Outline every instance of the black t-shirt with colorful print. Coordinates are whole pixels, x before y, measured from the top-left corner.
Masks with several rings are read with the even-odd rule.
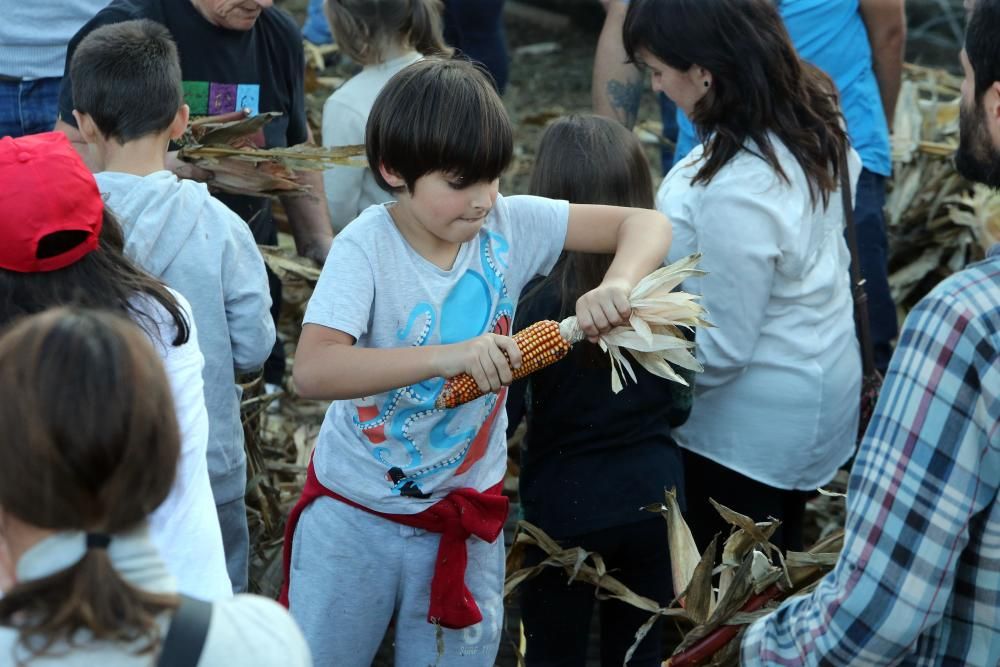
[[[202,16],[189,0],[114,0],[81,28],[68,45],[66,73],[60,93],[59,112],[62,120],[75,126],[69,64],[77,46],[86,35],[100,26],[136,19],[150,19],[165,25],[177,44],[180,56],[185,99],[193,117],[221,114],[248,107],[253,114],[275,111],[283,114],[265,127],[261,143],[266,147],[281,147],[303,143],[308,138],[304,100],[304,58],[299,28],[290,16],[277,8],[264,9],[251,31],[236,31],[215,26]],[[223,196],[222,200],[246,219],[267,206],[260,198]]]

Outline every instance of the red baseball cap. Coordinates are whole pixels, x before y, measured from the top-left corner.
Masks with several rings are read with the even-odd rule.
[[[64,134],[60,132],[49,132],[19,138],[3,137],[0,141],[0,262],[0,268],[23,273],[54,271],[69,266],[97,248],[99,235],[102,226],[104,203],[93,176]],[[57,232],[84,232],[81,242],[54,256],[39,257],[39,244],[43,239]]]

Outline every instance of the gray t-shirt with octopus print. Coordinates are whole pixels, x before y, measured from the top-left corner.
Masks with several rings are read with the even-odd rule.
[[[451,270],[444,270],[419,255],[398,232],[387,209],[391,204],[370,206],[336,237],[303,321],[335,329],[355,337],[357,345],[376,349],[456,343],[490,332],[509,334],[520,292],[531,278],[549,273],[563,249],[567,231],[568,203],[537,197],[499,195],[479,234],[461,247]],[[433,379],[362,399],[334,401],[329,408],[319,435],[314,461],[317,478],[327,488],[374,511],[402,514],[418,513],[457,488],[488,489],[502,480],[506,465],[506,389],[447,411],[433,408],[444,383],[442,377]]]

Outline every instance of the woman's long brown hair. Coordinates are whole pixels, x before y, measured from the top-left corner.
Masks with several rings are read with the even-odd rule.
[[[0,340],[0,432],[5,434],[0,453],[0,509],[27,525],[51,531],[88,531],[115,535],[137,527],[166,498],[172,486],[180,450],[179,435],[170,389],[160,359],[146,336],[132,321],[111,312],[60,308],[19,320]],[[78,563],[44,578],[17,583],[0,601],[0,624],[16,629],[26,654],[37,657],[56,645],[72,647],[82,632],[94,641],[141,642],[138,650],[153,650],[159,638],[158,614],[177,606],[177,596],[148,593],[128,584],[115,569],[106,549],[90,548]]]
[[[712,74],[711,90],[695,105],[691,119],[704,139],[704,159],[692,182],[706,184],[743,149],[754,150],[786,183],[790,180],[778,160],[771,138],[772,133],[787,147],[806,175],[813,203],[820,199],[826,207],[830,194],[838,189],[840,164],[848,146],[835,86],[823,72],[798,57],[773,0],[632,0],[625,21],[622,37],[629,59],[638,63],[637,52],[642,48],[675,69],[686,72],[693,66],[701,66]]]

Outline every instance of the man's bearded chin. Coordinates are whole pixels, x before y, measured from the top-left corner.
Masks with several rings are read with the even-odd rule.
[[[960,174],[971,181],[981,183],[996,189],[1000,189],[1000,148],[994,146],[984,120],[981,106],[978,104],[970,108],[963,104],[960,113],[960,144],[955,157],[955,167]]]

